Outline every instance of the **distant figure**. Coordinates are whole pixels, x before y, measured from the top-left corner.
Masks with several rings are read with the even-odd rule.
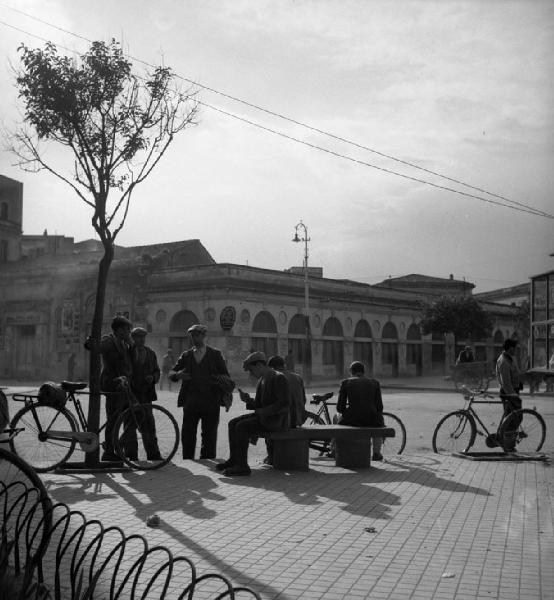
[[[470,363],[474,361],[474,356],[471,347],[472,346],[466,345],[464,349],[459,354],[457,359],[456,364],[466,363]]]
[[[289,349],[287,355],[284,360],[285,369],[290,372],[294,372],[295,367],[295,363],[293,354],[291,349]]]
[[[75,368],[76,364],[76,355],[75,353],[71,353],[68,359],[67,368],[67,380],[71,382],[74,381]]]
[[[522,408],[522,401],[519,393],[522,388],[520,380],[520,373],[515,358],[517,344],[517,340],[511,339],[506,339],[503,346],[504,349],[497,360],[496,369],[497,378],[500,385],[500,397],[503,401],[505,418],[510,414]],[[521,421],[521,417],[514,417],[512,421],[513,430],[506,430],[504,433],[504,450],[508,453],[513,453],[515,449],[517,430]]]
[[[163,391],[164,383],[167,383],[169,392],[171,390],[171,386],[172,380],[168,377],[170,372],[175,363],[175,360],[172,348],[168,348],[167,353],[163,356],[162,361],[161,375],[159,383],[160,392],[162,389]]]

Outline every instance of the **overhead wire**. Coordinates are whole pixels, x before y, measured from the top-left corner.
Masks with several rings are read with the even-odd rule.
[[[502,207],[538,216],[554,219],[554,215],[525,204],[465,183],[461,181],[386,154],[304,123],[241,99],[224,93],[175,73],[175,77],[201,88],[269,114],[316,132],[395,161],[486,194],[512,204],[508,205],[501,202],[466,192],[447,186],[441,185],[367,162],[306,141],[240,116],[206,102],[195,99],[197,103],[210,109],[265,131],[329,154],[347,160],[393,175],[442,190],[447,191]],[[90,39],[84,36],[48,22],[40,18],[0,2],[0,6],[7,8],[62,32],[92,44]],[[48,41],[43,37],[0,20],[1,24],[43,41]],[[126,53],[129,58],[151,68],[156,68],[152,64],[130,54]],[[60,44],[59,47],[71,52],[76,52]]]

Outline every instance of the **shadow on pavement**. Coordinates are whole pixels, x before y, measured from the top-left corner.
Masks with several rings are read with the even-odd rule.
[[[213,491],[217,487],[217,483],[210,476],[193,474],[190,470],[171,463],[164,467],[164,482],[171,482],[171,488],[179,490],[178,494],[169,493],[166,485],[160,485],[160,479],[157,472],[130,471],[119,473],[116,478],[108,474],[96,474],[94,478],[83,478],[72,474],[73,480],[71,484],[63,486],[49,486],[49,493],[55,500],[70,504],[75,501],[76,485],[80,485],[82,492],[86,492],[86,501],[104,500],[118,496],[135,509],[137,517],[143,521],[154,512],[171,511],[181,511],[188,516],[198,519],[209,519],[215,517],[217,512],[204,506],[204,500],[225,501],[226,497]]]

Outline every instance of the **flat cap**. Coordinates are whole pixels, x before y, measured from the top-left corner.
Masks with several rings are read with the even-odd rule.
[[[188,328],[188,333],[200,332],[201,333],[207,333],[207,327],[204,325],[199,324],[195,324]]]
[[[140,336],[146,336],[148,332],[147,331],[147,330],[142,327],[136,327],[132,329],[131,334],[133,337]]]
[[[265,364],[267,364],[266,354],[260,351],[257,351],[250,354],[244,359],[243,364],[243,370],[247,370],[249,365],[258,362],[262,362]]]

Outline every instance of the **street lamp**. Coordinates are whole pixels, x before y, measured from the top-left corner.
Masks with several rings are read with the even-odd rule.
[[[310,239],[308,236],[308,230],[304,223],[301,220],[295,227],[295,233],[292,242],[304,242],[304,262],[303,260],[304,278],[305,308],[305,331],[306,341],[305,364],[304,380],[309,384],[311,377],[311,354],[310,331],[309,287],[308,270],[308,243]],[[303,232],[303,236],[299,237],[299,229]]]

